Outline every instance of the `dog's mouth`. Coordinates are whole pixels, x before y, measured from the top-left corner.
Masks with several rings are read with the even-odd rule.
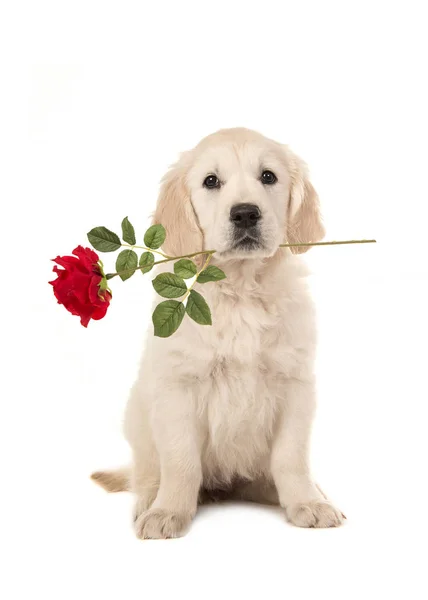
[[[261,241],[258,232],[252,232],[246,231],[242,236],[237,239],[237,237],[235,234],[235,239],[233,245],[231,249],[237,251],[250,251],[259,250],[265,248]]]
[[[245,235],[233,244],[232,250],[249,251],[262,249],[263,245],[258,238],[253,237],[250,235]]]

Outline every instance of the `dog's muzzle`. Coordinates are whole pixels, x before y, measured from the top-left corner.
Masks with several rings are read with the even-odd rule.
[[[230,212],[230,219],[233,224],[234,249],[254,250],[260,247],[260,233],[258,225],[262,215],[259,208],[256,205],[247,203],[233,205]]]

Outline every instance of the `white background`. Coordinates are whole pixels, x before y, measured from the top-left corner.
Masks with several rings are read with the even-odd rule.
[[[427,252],[427,159],[426,24],[422,2],[185,1],[161,2],[58,1],[3,2],[0,16],[1,96],[2,326],[0,543],[4,550],[0,588],[3,598],[253,598],[268,596],[293,598],[426,598],[427,480]],[[248,126],[289,145],[309,163],[321,199],[329,239],[377,237],[378,245],[313,249],[307,254],[319,317],[319,409],[313,437],[313,466],[318,481],[349,518],[339,530],[303,530],[291,527],[277,510],[247,505],[227,505],[202,509],[185,539],[137,542],[130,526],[131,496],[106,494],[88,479],[91,470],[126,463],[129,453],[121,434],[121,417],[150,321],[151,285],[149,276],[113,282],[114,298],[106,318],[85,328],[55,302],[48,280],[52,278],[50,259],[86,242],[85,232],[98,224],[117,230],[127,214],[141,239],[155,204],[159,179],[176,156],[210,132],[228,126]],[[107,267],[114,267],[114,255],[103,255]]]

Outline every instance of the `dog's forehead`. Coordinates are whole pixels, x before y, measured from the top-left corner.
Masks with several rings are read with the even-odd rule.
[[[251,172],[257,172],[264,168],[269,168],[277,167],[282,162],[280,154],[275,146],[263,140],[239,141],[221,141],[213,142],[200,149],[196,154],[194,162],[195,169],[199,171],[230,174],[238,170],[247,170]]]

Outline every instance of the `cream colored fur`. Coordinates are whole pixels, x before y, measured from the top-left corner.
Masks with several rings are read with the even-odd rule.
[[[132,389],[125,417],[125,434],[134,454],[130,471],[99,473],[92,476],[108,490],[131,489],[136,497],[134,524],[139,538],[165,538],[183,535],[197,511],[198,502],[207,497],[230,497],[282,505],[289,522],[302,527],[330,527],[340,525],[344,516],[325,497],[311,477],[308,457],[310,432],[315,406],[314,362],[316,341],[314,311],[307,287],[305,265],[287,249],[278,249],[279,243],[317,241],[324,236],[316,193],[309,180],[306,165],[286,147],[246,129],[230,129],[208,136],[193,150],[182,155],[163,180],[155,218],[167,228],[166,252],[178,256],[200,249],[218,249],[213,261],[227,273],[227,280],[195,286],[205,297],[212,311],[213,327],[197,325],[187,315],[178,331],[169,339],[157,338],[150,333],[138,377]],[[255,251],[233,251],[229,208],[242,201],[257,204],[262,212],[261,231],[265,247]],[[214,171],[222,182],[220,190],[208,190],[201,185],[205,177]],[[263,186],[259,180],[262,169],[271,169],[279,179],[273,186]]]

